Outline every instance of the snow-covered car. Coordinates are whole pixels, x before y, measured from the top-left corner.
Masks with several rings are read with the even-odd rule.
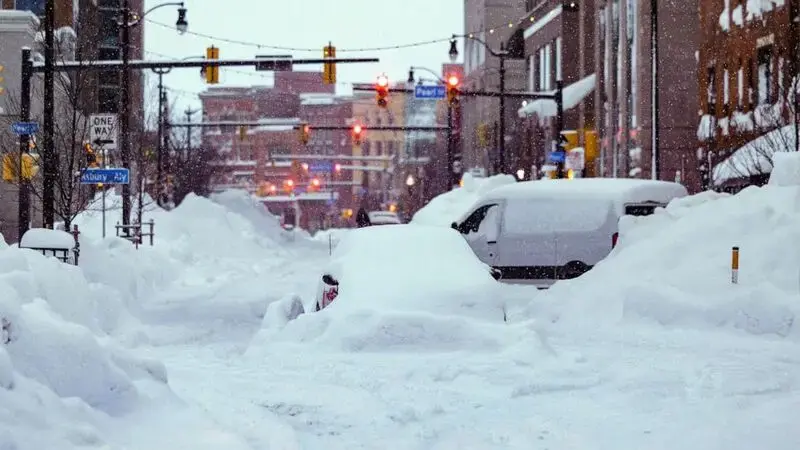
[[[328,308],[360,310],[367,309],[413,311],[449,315],[465,315],[483,319],[504,321],[505,309],[499,290],[501,286],[491,268],[477,259],[466,242],[455,231],[442,227],[400,224],[390,227],[370,227],[354,230],[346,235],[335,249],[329,264],[319,281],[315,303],[309,310],[319,311]]]
[[[373,211],[368,213],[371,225],[394,225],[401,224],[402,222],[397,214],[393,212],[387,211]]]

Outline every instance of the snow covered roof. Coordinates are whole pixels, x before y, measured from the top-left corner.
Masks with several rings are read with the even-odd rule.
[[[563,107],[565,111],[574,108],[587,96],[594,90],[596,83],[596,74],[592,74],[568,86],[563,89]],[[555,117],[557,114],[557,106],[555,100],[551,99],[540,99],[528,103],[517,111],[520,118],[535,114],[541,117]],[[549,91],[552,93],[556,91]]]
[[[715,184],[721,184],[729,180],[757,175],[770,173],[773,167],[772,159],[775,152],[788,151],[794,151],[794,125],[788,125],[781,128],[770,131],[739,148],[729,157],[721,163],[715,166],[712,172],[712,179]]]
[[[485,198],[557,198],[561,199],[576,198],[601,198],[621,202],[662,201],[668,201],[673,198],[687,195],[686,188],[678,183],[654,180],[618,178],[581,178],[579,179],[550,179],[522,182],[502,186],[488,192]]]

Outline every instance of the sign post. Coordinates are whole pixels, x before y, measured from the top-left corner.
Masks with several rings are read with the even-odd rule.
[[[90,126],[90,141],[94,144],[109,150],[114,150],[117,148],[118,134],[118,115],[113,113],[108,114],[93,114],[89,116]]]
[[[129,184],[130,180],[130,173],[128,169],[120,168],[104,168],[102,169],[84,169],[81,174],[80,181],[81,184],[99,184],[103,185],[108,184]],[[102,237],[106,238],[106,191],[104,186],[102,196]]]

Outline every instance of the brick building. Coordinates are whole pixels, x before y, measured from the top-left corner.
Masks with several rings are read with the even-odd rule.
[[[214,190],[236,188],[258,193],[260,186],[267,195],[262,198],[265,204],[274,214],[283,215],[297,203],[300,209],[296,222],[305,229],[314,230],[336,219],[342,210],[352,207],[346,171],[334,174],[336,183],[331,183],[330,175],[309,173],[300,159],[294,164],[283,156],[303,154],[332,155],[351,152],[350,139],[342,140],[347,131],[314,130],[313,125],[346,125],[352,112],[348,102],[334,96],[334,85],[323,85],[321,72],[276,72],[273,86],[231,87],[213,87],[200,94],[205,121],[258,121],[260,125],[243,130],[236,126],[204,127],[203,145],[215,148],[220,159],[214,163],[221,169],[212,180]],[[301,144],[299,128],[304,122],[312,125],[308,145]],[[322,181],[319,192],[306,192],[309,183],[314,177]],[[290,195],[283,189],[290,178],[294,186]]]
[[[577,138],[576,145],[587,147],[596,139],[596,125],[593,93],[596,87],[594,42],[595,6],[592,1],[576,2],[573,7],[561,0],[550,0],[538,2],[526,2],[528,10],[522,24],[523,36],[525,44],[526,90],[533,92],[553,92],[557,87],[556,82],[562,80],[564,87],[563,95],[564,103],[563,131],[572,131]],[[524,101],[517,114],[523,118],[523,124],[516,136],[515,142],[520,148],[517,158],[510,161],[513,171],[521,170],[526,179],[541,177],[543,170],[554,169],[548,157],[557,136],[556,103],[548,98],[529,101]]]
[[[652,178],[652,89],[651,2],[628,0],[595,0],[594,39],[595,71],[598,75],[598,84],[594,94],[595,111],[600,133],[600,160],[596,167],[600,176]],[[693,100],[697,95],[697,85],[694,74],[699,37],[697,0],[659,0],[657,13],[659,101],[657,105],[658,155],[658,179],[670,181],[680,181],[691,191],[699,191],[700,185],[696,168],[695,145],[689,144],[695,140],[696,124]]]
[[[497,163],[499,151],[499,133],[494,133],[493,138],[484,139],[485,130],[499,130],[499,98],[471,97],[462,99],[463,117],[462,129],[463,155],[463,164],[466,169],[479,168],[490,171]],[[518,0],[464,0],[465,20],[465,32],[483,41],[493,50],[498,51],[502,43],[506,43],[515,31],[509,24],[518,22],[526,13],[526,2],[528,10],[533,8],[532,1],[525,2]],[[492,56],[485,46],[476,40],[467,38],[461,41],[463,45],[464,72],[465,76],[463,85],[466,90],[499,90],[499,59]],[[512,161],[521,146],[513,142],[519,121],[516,120],[519,103],[507,99],[505,108],[506,128],[506,162]],[[506,90],[523,90],[526,86],[525,64],[523,60],[506,59]],[[443,57],[448,48],[442,47]]]
[[[699,49],[697,80],[699,96],[700,122],[697,129],[697,137],[700,141],[699,164],[706,176],[711,175],[712,187],[735,190],[750,184],[764,184],[771,169],[771,156],[775,151],[794,150],[794,132],[782,133],[772,131],[790,124],[795,120],[794,98],[791,94],[795,70],[791,64],[795,53],[797,24],[792,22],[792,6],[798,2],[770,0],[759,2],[735,0],[716,1],[700,0],[700,32],[702,37]],[[753,140],[767,133],[763,139]]]

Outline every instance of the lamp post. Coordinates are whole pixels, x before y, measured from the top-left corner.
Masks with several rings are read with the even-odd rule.
[[[456,164],[455,145],[453,131],[453,106],[448,102],[447,109],[447,123],[448,125],[446,139],[446,145],[447,165],[448,173],[447,177],[449,186],[447,190],[452,190],[457,186],[460,180],[458,168]],[[413,66],[409,69],[408,84],[408,88],[413,89],[415,82],[414,70],[423,70],[433,75],[437,81],[443,85],[448,84],[434,71],[425,67]],[[420,78],[420,83],[423,81]]]
[[[505,64],[505,59],[509,56],[509,52],[504,48],[504,43],[501,42],[499,51],[495,51],[483,40],[472,35],[466,35],[460,36],[453,34],[450,43],[449,55],[451,62],[455,62],[458,57],[457,43],[456,39],[459,37],[471,39],[483,45],[492,56],[499,58],[500,93],[499,100],[500,105],[499,108],[500,112],[499,121],[499,145],[498,166],[494,171],[499,174],[504,173],[506,169],[505,164],[505,77],[506,73]]]
[[[121,27],[122,55],[122,68],[120,106],[120,155],[123,168],[130,169],[129,116],[129,92],[130,28],[139,24],[146,15],[159,8],[167,6],[178,6],[178,18],[176,22],[176,30],[181,34],[185,33],[188,28],[188,23],[186,19],[186,9],[183,2],[168,2],[157,5],[149,9],[141,16],[130,10],[130,0],[123,0],[123,5],[120,11],[120,15],[116,18],[117,25]],[[122,184],[122,220],[124,225],[129,225],[131,204],[130,184]]]

